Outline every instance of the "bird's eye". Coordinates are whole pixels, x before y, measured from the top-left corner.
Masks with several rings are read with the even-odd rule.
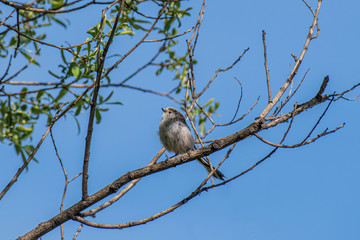
[[[173,112],[171,111],[173,110],[168,110],[169,113]]]

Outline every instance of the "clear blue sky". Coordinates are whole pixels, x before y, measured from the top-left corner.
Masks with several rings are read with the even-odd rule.
[[[339,101],[333,104],[314,135],[321,132],[326,128],[333,129],[345,122],[346,126],[335,134],[329,135],[312,144],[296,149],[282,149],[250,173],[220,188],[203,193],[175,211],[155,221],[137,227],[120,230],[102,230],[84,226],[77,239],[149,239],[168,240],[188,239],[297,240],[340,239],[353,240],[360,239],[360,180],[359,133],[360,101],[353,102]],[[243,115],[260,95],[259,104],[246,119],[228,128],[220,128],[209,137],[218,138],[240,130],[258,116],[266,104],[266,90],[261,31],[266,30],[269,67],[273,93],[277,92],[289,74],[293,59],[290,54],[299,55],[313,18],[301,0],[257,1],[212,1],[208,0],[195,57],[198,62],[195,69],[198,90],[204,86],[218,68],[229,66],[247,47],[251,49],[235,68],[219,77],[202,99],[202,103],[213,97],[221,103],[216,122],[226,122],[231,118],[238,99],[239,87],[232,77],[236,77],[242,82],[244,94],[240,110]],[[124,106],[116,106],[104,114],[101,124],[94,127],[89,174],[89,192],[93,193],[129,171],[142,167],[149,162],[161,147],[157,132],[161,116],[161,107],[178,106],[166,98],[121,88],[115,90],[114,100],[123,102]],[[306,70],[310,68],[303,85],[294,99],[299,104],[315,96],[324,76],[331,76],[326,93],[343,91],[360,81],[358,72],[360,48],[359,42],[360,2],[355,0],[345,1],[324,1],[319,18],[320,36],[312,42],[294,83],[299,82]],[[32,162],[27,170],[0,203],[0,239],[13,239],[29,231],[58,213],[64,184],[63,176],[52,146],[51,139],[47,138],[37,155],[38,163]],[[199,185],[207,173],[195,161],[145,178],[120,201],[90,220],[100,223],[121,223],[139,220],[166,209],[184,198]],[[80,118],[81,131],[78,135],[76,123],[70,116],[57,122],[53,129],[58,149],[70,178],[81,172],[88,115],[86,111]],[[253,137],[239,143],[229,159],[223,164],[221,171],[229,177],[246,169],[272,149]],[[72,21],[69,30],[58,28],[49,34],[48,42],[62,44],[66,40],[73,44],[81,42],[86,38],[84,31],[92,26],[100,18],[101,10],[90,8],[73,15],[66,15]],[[33,66],[16,80],[49,82],[48,68],[55,69],[60,61],[57,51],[43,47],[48,53],[38,58],[42,68]],[[301,114],[295,121],[286,144],[293,144],[302,141],[327,105],[321,105]],[[119,82],[152,57],[154,46],[144,44],[117,69],[110,74],[114,82]],[[134,78],[130,84],[165,92],[176,85],[169,74],[156,76],[152,68]],[[1,189],[9,181],[21,164],[12,147],[2,144],[0,148],[1,154],[0,183]],[[70,184],[64,207],[68,207],[80,200],[81,182],[79,178]],[[182,30],[188,29],[196,20],[201,1],[184,1],[185,6],[193,6],[192,17],[183,22]],[[112,45],[111,53],[124,53],[140,35]],[[284,130],[285,126],[259,133],[269,140],[277,142]],[[80,223],[70,221],[65,224],[65,239],[71,239]],[[35,145],[45,131],[45,119],[37,128],[33,140]],[[60,239],[60,227],[45,235],[42,239]],[[227,150],[210,155],[213,162],[217,164]],[[180,38],[180,49],[186,49],[185,38]],[[314,7],[317,1],[309,0],[309,4]],[[101,89],[101,93],[107,93],[109,89]],[[360,94],[359,90],[348,97]]]

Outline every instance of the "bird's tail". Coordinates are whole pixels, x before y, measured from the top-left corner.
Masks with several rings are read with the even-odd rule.
[[[196,160],[201,163],[206,169],[208,172],[212,172],[211,171],[210,165],[207,160],[203,158],[200,158]],[[222,180],[224,180],[224,174],[220,171],[218,170],[217,169],[213,175],[216,178]]]

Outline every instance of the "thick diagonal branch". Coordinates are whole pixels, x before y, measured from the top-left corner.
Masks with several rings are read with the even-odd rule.
[[[292,117],[297,115],[306,110],[329,99],[327,95],[323,95],[320,97],[315,97],[309,101],[302,104],[292,111],[266,123],[262,123],[262,120],[259,118],[245,128],[235,133],[223,138],[218,139],[214,142],[202,148],[188,152],[184,154],[153,165],[132,171],[127,173],[84,200],[80,201],[56,216],[49,220],[40,224],[35,228],[23,236],[18,238],[19,240],[30,239],[36,239],[77,215],[85,209],[119,190],[123,186],[131,181],[175,166],[192,161],[200,157],[206,156],[225,148],[233,143],[238,142],[249,137],[262,130],[276,126],[287,121]]]

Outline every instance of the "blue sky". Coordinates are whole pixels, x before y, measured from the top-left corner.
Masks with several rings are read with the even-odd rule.
[[[84,226],[77,239],[226,239],[265,240],[360,239],[360,193],[358,189],[360,167],[359,146],[359,100],[353,102],[341,101],[333,103],[314,135],[327,128],[333,129],[345,122],[344,128],[309,145],[294,149],[280,149],[269,159],[248,174],[222,187],[203,193],[175,211],[153,222],[132,228],[120,230],[102,230]],[[198,64],[194,67],[198,90],[204,86],[217,69],[230,65],[249,46],[249,51],[234,69],[220,75],[200,101],[204,103],[211,97],[220,102],[219,115],[214,119],[222,124],[231,118],[239,96],[239,87],[233,77],[237,77],[243,84],[243,99],[240,109],[242,115],[261,96],[259,104],[247,118],[228,128],[218,128],[209,138],[217,138],[226,136],[245,127],[259,115],[267,102],[261,31],[265,29],[272,91],[274,95],[289,75],[293,59],[290,54],[299,55],[313,18],[301,0],[257,1],[208,1],[195,55]],[[123,102],[124,106],[116,106],[104,114],[100,125],[95,125],[91,153],[89,176],[89,192],[93,193],[129,171],[142,167],[149,162],[162,146],[156,134],[161,117],[161,107],[178,106],[166,98],[121,88],[115,90],[114,100]],[[319,17],[320,36],[312,42],[295,80],[295,84],[299,82],[306,71],[311,68],[293,103],[301,103],[310,99],[316,94],[324,76],[329,75],[330,79],[326,93],[340,92],[360,82],[358,74],[360,3],[354,0],[345,2],[324,0]],[[38,163],[31,163],[29,169],[0,202],[0,239],[13,239],[29,231],[58,213],[64,184],[64,179],[50,139],[48,137],[37,154]],[[120,223],[139,220],[168,208],[190,194],[206,176],[206,172],[196,161],[144,178],[122,199],[90,220],[100,223]],[[57,122],[53,130],[58,149],[70,179],[81,171],[85,141],[88,112],[79,117],[82,131],[78,134],[74,119],[70,116]],[[222,165],[221,170],[228,177],[245,170],[273,149],[253,137],[238,143],[230,158]],[[73,15],[66,15],[72,21],[69,30],[58,28],[49,33],[48,42],[63,44],[66,40],[73,44],[84,41],[87,36],[83,33],[100,19],[101,9],[93,7]],[[295,144],[304,138],[325,109],[326,103],[303,113],[295,120],[285,144]],[[151,58],[156,47],[144,44],[110,75],[114,82],[119,82]],[[57,51],[43,47],[48,52],[39,58],[41,68],[33,66],[16,80],[49,82],[48,68],[55,70],[60,61]],[[166,92],[177,84],[169,73],[155,76],[154,69],[149,69],[130,81],[132,85]],[[1,148],[0,186],[5,186],[22,163],[12,148],[2,143]],[[70,184],[64,207],[68,207],[80,200],[81,180],[77,179]],[[186,30],[194,24],[201,4],[200,0],[183,2],[185,6],[193,6],[192,17],[183,22],[182,30]],[[142,34],[115,43],[110,49],[111,53],[124,53]],[[286,129],[286,125],[259,133],[265,138],[277,143]],[[65,239],[71,239],[80,224],[70,221],[65,224]],[[33,140],[36,144],[46,129],[44,119],[36,129]],[[59,239],[60,232],[59,227],[46,235],[41,239]],[[217,164],[227,151],[223,150],[209,157]],[[185,37],[179,39],[179,51],[186,49]],[[309,0],[311,6],[316,7],[316,0]],[[106,94],[110,89],[100,89],[101,93]],[[348,97],[360,94],[358,89]],[[154,39],[156,35],[150,35],[148,39]]]

